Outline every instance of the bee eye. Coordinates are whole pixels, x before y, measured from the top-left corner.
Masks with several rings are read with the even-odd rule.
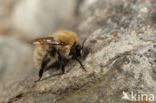
[[[82,49],[80,48],[82,47],[78,46],[77,45],[76,50],[80,51]]]

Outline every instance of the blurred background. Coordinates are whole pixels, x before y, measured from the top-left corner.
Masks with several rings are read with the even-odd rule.
[[[155,60],[156,54],[155,50],[156,46],[156,8],[156,0],[0,0],[0,101],[16,101],[18,99],[25,102],[29,101],[40,101],[36,103],[44,103],[40,100],[45,100],[46,103],[52,103],[52,98],[56,99],[56,95],[63,103],[67,100],[71,100],[71,102],[79,101],[75,103],[85,102],[104,103],[120,103],[122,95],[122,90],[131,93],[131,90],[136,90],[136,92],[153,94],[156,95],[156,58]],[[88,69],[87,73],[82,73],[77,64],[71,73],[64,76],[51,78],[41,82],[35,83],[34,82],[38,77],[38,70],[33,63],[33,52],[34,46],[28,43],[31,40],[51,34],[60,29],[67,29],[76,32],[81,42],[85,37],[89,36],[86,42],[91,52],[83,63],[85,64]],[[63,94],[66,92],[70,94],[69,95]],[[60,93],[58,97],[58,93]]]
[[[96,1],[94,0],[45,0],[47,1],[41,0],[0,0],[0,91],[4,89],[3,88],[8,86],[8,85],[20,80],[24,79],[27,74],[37,71],[33,65],[33,61],[32,57],[33,51],[33,46],[27,43],[29,41],[35,38],[51,34],[58,30],[59,29],[68,29],[73,31],[76,32],[76,22],[78,22],[79,18],[79,14],[83,12],[87,9],[86,6],[91,4]]]

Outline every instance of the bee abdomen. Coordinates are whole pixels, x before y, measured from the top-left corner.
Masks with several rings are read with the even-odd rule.
[[[41,46],[37,46],[34,52],[34,62],[35,66],[39,69],[41,69],[41,64],[44,57],[47,53],[47,51]]]

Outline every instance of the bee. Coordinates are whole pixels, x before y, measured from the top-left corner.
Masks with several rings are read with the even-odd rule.
[[[34,51],[34,62],[35,66],[39,69],[39,77],[38,81],[41,79],[44,72],[54,67],[60,68],[61,69],[63,74],[65,73],[65,67],[67,63],[71,60],[76,60],[80,65],[84,71],[86,71],[85,67],[82,64],[80,60],[80,59],[82,56],[82,52],[84,43],[86,39],[83,42],[81,46],[80,43],[78,39],[76,34],[74,32],[66,30],[60,30],[53,34],[46,37],[38,38],[34,40],[31,41],[31,43],[36,45],[36,49]]]

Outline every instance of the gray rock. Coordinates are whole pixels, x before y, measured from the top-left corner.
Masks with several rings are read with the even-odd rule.
[[[87,40],[85,44],[86,47],[89,47],[90,52],[87,56],[83,61],[83,63],[87,71],[88,72],[83,71],[78,63],[72,63],[66,67],[66,73],[62,75],[51,76],[47,78],[45,78],[41,81],[36,83],[32,82],[36,79],[35,75],[38,75],[34,72],[28,73],[28,76],[22,81],[17,81],[13,88],[10,85],[10,90],[15,92],[11,94],[5,89],[2,96],[0,96],[0,100],[5,102],[22,103],[55,103],[53,102],[60,103],[130,103],[133,101],[122,101],[123,92],[127,93],[131,100],[132,100],[131,96],[132,92],[138,95],[145,94],[149,96],[152,95],[156,96],[156,75],[155,71],[156,59],[156,34],[155,26],[152,9],[152,2],[148,0],[98,0],[88,7],[84,13],[82,11],[80,14],[81,18],[77,21],[77,27],[75,28],[80,34],[81,40],[83,37],[87,37]],[[139,100],[138,96],[136,99]]]

